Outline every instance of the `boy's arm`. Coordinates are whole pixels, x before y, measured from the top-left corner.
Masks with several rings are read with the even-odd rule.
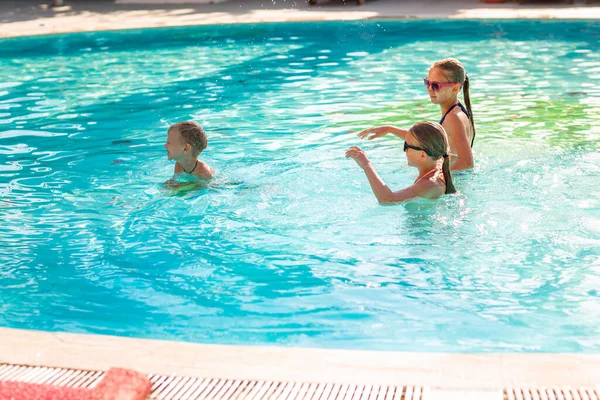
[[[174,188],[177,183],[175,180],[176,179],[171,178],[164,182],[164,186],[171,188]],[[174,168],[174,175],[175,175],[180,172],[181,167],[179,163],[180,162],[176,162]]]
[[[197,185],[198,185],[198,182],[187,182],[179,183],[176,181],[172,179],[170,179],[164,183],[164,186],[170,189],[176,190],[180,189],[189,188],[187,187],[192,188]]]

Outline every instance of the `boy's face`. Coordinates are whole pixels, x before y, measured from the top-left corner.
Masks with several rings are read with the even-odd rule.
[[[168,160],[175,160],[177,161],[181,159],[187,151],[189,146],[184,141],[177,129],[173,129],[168,131],[168,135],[167,140],[164,146],[167,151]]]

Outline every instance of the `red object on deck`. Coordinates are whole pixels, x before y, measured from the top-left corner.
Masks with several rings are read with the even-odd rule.
[[[94,397],[94,400],[144,400],[151,393],[151,384],[146,375],[140,373],[132,370],[115,368],[111,368],[107,373],[103,379],[94,389],[98,397]]]
[[[92,396],[92,390],[86,389],[60,387],[49,385],[18,382],[0,382],[0,400],[87,400],[95,400]]]
[[[145,375],[131,370],[116,368],[111,368],[94,389],[89,389],[62,387],[46,384],[26,383],[22,382],[0,381],[0,400],[145,400],[151,391],[151,384]]]

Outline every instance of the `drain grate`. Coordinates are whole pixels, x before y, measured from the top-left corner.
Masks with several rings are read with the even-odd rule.
[[[210,378],[205,379],[180,376],[150,375],[149,379],[152,384],[152,392],[149,399],[164,400],[231,400],[235,399],[254,400],[410,400],[424,400],[424,389],[417,386],[397,386],[292,382],[245,380],[233,380]],[[36,367],[6,364],[0,364],[0,380],[50,384],[68,387],[93,388],[102,378],[105,372],[45,367]]]
[[[233,380],[211,379],[184,381],[189,378],[175,377],[169,377],[173,381],[154,387],[150,399],[215,399],[230,399],[261,400],[265,399],[306,400],[342,400],[346,399],[377,400],[422,400],[422,388],[391,386],[365,385],[351,385],[312,383]],[[180,382],[176,382],[179,378]]]
[[[45,384],[50,384],[58,386],[86,388],[91,388],[103,377],[104,373],[99,371],[87,371],[57,368],[43,367],[34,367],[18,365],[0,364],[0,380]]]
[[[516,389],[515,388],[507,389],[505,393],[505,400],[600,400],[600,387],[595,388],[577,388],[579,389],[565,388],[537,389],[522,388]]]

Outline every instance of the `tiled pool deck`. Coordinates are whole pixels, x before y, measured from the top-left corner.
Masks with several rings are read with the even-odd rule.
[[[561,392],[505,392],[505,388],[580,387],[592,388],[579,394],[571,394],[572,398],[600,399],[600,355],[542,354],[446,354],[385,352],[209,345],[91,335],[28,331],[0,328],[0,363],[100,371],[116,366],[130,368],[150,374],[176,375],[194,378],[217,378],[225,380],[314,383],[335,385],[328,387],[349,388],[343,385],[365,385],[370,388],[403,387],[418,388],[420,394],[397,398],[429,400],[490,400],[528,398],[561,398]],[[67,6],[52,10],[40,5],[41,0],[10,0],[0,2],[0,37],[10,37],[70,32],[170,26],[287,21],[429,18],[533,18],[600,19],[600,6],[551,2],[520,5],[508,2],[494,5],[465,0],[447,1],[420,1],[378,0],[359,7],[350,2],[346,6],[340,1],[321,0],[318,7],[309,7],[301,0],[234,0],[213,5],[181,4],[144,5],[123,3],[140,0],[96,1],[67,0]],[[393,398],[389,389],[386,395],[373,391],[359,398]],[[569,399],[566,388],[562,395]]]

